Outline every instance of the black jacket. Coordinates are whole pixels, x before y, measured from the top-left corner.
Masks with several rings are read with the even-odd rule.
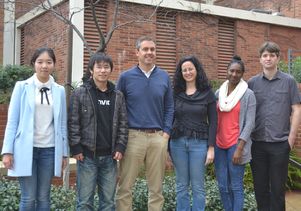
[[[94,153],[96,152],[97,123],[94,104],[91,95],[90,90],[92,87],[91,83],[86,83],[72,92],[70,103],[68,115],[68,130],[70,150],[72,155],[83,153],[84,149],[85,148]],[[128,131],[127,114],[124,96],[121,91],[115,90],[113,91],[116,92],[115,107],[113,117],[112,149],[112,153],[117,151],[124,154],[126,147],[128,139]],[[109,84],[113,85],[110,81]]]

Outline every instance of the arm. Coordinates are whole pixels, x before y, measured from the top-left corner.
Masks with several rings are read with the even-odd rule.
[[[296,138],[297,138],[298,128],[300,124],[301,116],[301,105],[299,104],[295,104],[293,105],[292,106],[291,123],[290,131],[288,139],[289,144],[291,149],[293,148]]]
[[[122,155],[124,154],[128,140],[128,129],[127,112],[126,107],[125,100],[122,93],[119,92],[120,94],[117,93],[119,97],[120,103],[118,109],[118,117],[119,115],[118,122],[117,133],[116,148],[115,152],[114,159],[118,160],[122,159]]]
[[[8,111],[8,115],[4,138],[3,142],[2,153],[0,154],[13,154],[14,152],[14,142],[18,132],[18,127],[20,119],[21,100],[21,96],[23,89],[23,85],[19,82],[17,82],[14,88],[11,98]]]
[[[244,146],[245,146],[246,141],[245,141],[241,139],[240,140],[239,138],[237,147],[233,155],[232,162],[235,164],[240,164],[241,159]]]
[[[171,86],[171,84],[169,78],[168,79],[168,89],[164,99],[164,115],[163,136],[169,139],[170,131],[171,133],[173,119],[174,111],[174,107],[173,92]]]
[[[250,92],[249,96],[247,100],[247,108],[244,109],[245,113],[243,125],[238,141],[238,144],[233,156],[232,161],[235,164],[240,164],[241,159],[243,150],[246,143],[251,141],[251,139],[250,137],[253,130],[255,126],[256,106],[256,100],[255,96],[253,92]]]
[[[211,102],[213,103],[208,104],[207,112],[208,114],[209,130],[208,143],[209,147],[208,148],[206,160],[205,165],[207,165],[213,162],[214,158],[214,147],[216,139],[217,121],[217,120],[216,101]]]
[[[118,80],[116,85],[116,89],[120,91],[125,95],[125,89],[124,85],[125,81],[124,78],[124,74],[122,74],[124,73],[120,74],[120,76]]]
[[[61,130],[63,141],[63,156],[66,157],[69,155],[68,143],[67,134],[67,115],[66,100],[66,96],[64,88],[62,87],[61,93],[61,97],[62,115]]]
[[[216,139],[217,123],[217,116],[216,105],[216,101],[209,103],[207,108],[208,120],[209,125],[208,138],[208,145],[210,146],[214,146],[215,144]]]
[[[80,142],[81,138],[80,131],[81,131],[80,124],[81,120],[80,119],[80,106],[81,108],[80,102],[80,98],[79,93],[80,91],[79,89],[74,91],[71,96],[70,98],[70,102],[68,116],[68,128],[69,142],[71,153],[72,155],[76,155],[82,154],[83,149],[82,148]],[[79,157],[77,156],[76,159],[82,158],[82,156]]]

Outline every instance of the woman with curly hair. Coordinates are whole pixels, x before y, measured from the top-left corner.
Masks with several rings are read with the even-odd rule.
[[[171,135],[170,148],[170,153],[175,168],[176,176],[176,192],[177,210],[182,211],[190,210],[197,211],[205,209],[205,195],[204,184],[205,166],[213,162],[214,156],[214,149],[217,123],[216,102],[215,96],[209,84],[207,77],[200,61],[194,56],[188,56],[181,59],[177,65],[174,81],[175,116],[174,115],[173,130]],[[189,190],[190,186],[192,191],[192,207],[190,207],[190,201]]]

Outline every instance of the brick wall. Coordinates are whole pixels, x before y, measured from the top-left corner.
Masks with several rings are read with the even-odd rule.
[[[11,2],[15,2],[16,16],[18,18],[25,14],[29,11],[34,8],[38,5],[41,4],[42,1],[40,0],[26,0],[28,1],[23,0],[19,0],[17,1],[13,1]]]
[[[229,7],[232,8],[242,9],[246,10],[257,9],[267,10],[265,11],[279,12],[283,15],[287,17],[297,18],[301,18],[301,0],[292,0],[288,1],[278,0],[264,0],[266,1],[258,0],[247,1],[235,0],[217,0],[214,4],[216,5]],[[197,0],[193,1],[197,2]]]
[[[197,14],[195,13],[181,13],[177,18],[177,60],[186,55],[196,55],[201,61],[203,65],[209,79],[217,79],[217,57],[218,49],[217,45],[218,17]]]
[[[52,14],[46,13],[32,20],[24,26],[24,64],[30,65],[31,56],[32,56],[35,49],[41,47],[45,46],[53,48],[55,52],[57,62],[55,66],[55,76],[58,83],[64,84],[66,77],[67,69],[67,65],[68,35],[68,28],[64,23],[53,16]],[[66,2],[60,6],[59,10],[63,13],[68,14],[69,7],[68,6],[68,2]],[[76,51],[73,55],[76,56]]]
[[[7,115],[8,105],[6,105],[0,104],[0,149],[2,149],[2,141],[4,137],[4,133],[6,125],[7,119]]]
[[[111,55],[113,59],[115,67],[111,77],[112,80],[118,80],[119,75],[122,71],[131,67],[135,64],[137,64],[137,61],[135,51],[135,42],[138,37],[146,34],[150,36],[155,37],[156,33],[155,16],[151,22],[131,24],[121,28],[119,30],[115,31],[107,49],[107,53]],[[118,21],[124,21],[124,19],[130,21],[137,17],[135,15],[139,10],[139,14],[143,14],[144,18],[150,16],[153,11],[153,8],[137,4],[121,3],[120,10],[119,14],[124,14],[118,17]],[[113,17],[112,18],[112,13],[108,13],[108,22],[110,23]],[[112,11],[114,6],[111,0],[108,7]],[[106,25],[110,28],[110,24]]]

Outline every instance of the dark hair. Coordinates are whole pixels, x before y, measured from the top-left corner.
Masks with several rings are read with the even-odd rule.
[[[264,51],[268,51],[270,53],[275,53],[277,56],[278,58],[280,55],[280,49],[279,45],[274,42],[268,41],[264,43],[263,43],[261,47],[259,49],[259,56],[261,57]]]
[[[53,49],[47,47],[43,47],[36,49],[31,59],[30,65],[31,64],[33,67],[37,59],[42,53],[47,52],[50,58],[53,60],[54,64],[56,63],[56,59]]]
[[[112,58],[108,55],[107,55],[104,53],[98,52],[100,53],[95,53],[90,59],[88,66],[89,70],[93,71],[93,66],[94,68],[95,63],[102,63],[100,62],[108,63],[110,66],[112,72],[113,68],[113,63]]]
[[[239,64],[240,66],[241,71],[245,72],[245,67],[244,63],[238,55],[234,55],[232,58],[232,59],[229,63],[227,67],[228,70],[232,64]]]
[[[194,56],[189,56],[181,58],[176,67],[176,72],[174,76],[174,92],[177,93],[182,92],[186,90],[186,83],[183,77],[182,72],[182,64],[185,62],[190,61],[195,67],[197,72],[196,79],[196,87],[198,91],[203,91],[211,88],[207,77],[202,65],[200,61]]]
[[[91,77],[91,75],[90,71],[93,71],[93,68],[96,62],[97,63],[104,62],[109,64],[112,72],[113,68],[113,63],[112,58],[108,55],[102,52],[98,52],[91,56],[91,57],[88,64],[88,67],[84,74],[84,75],[82,79],[84,83],[85,82]]]
[[[141,43],[144,41],[151,41],[155,43],[156,44],[154,40],[150,37],[146,36],[141,36],[143,37],[139,37],[136,41],[136,42],[135,46],[137,50],[139,50],[141,46]]]

